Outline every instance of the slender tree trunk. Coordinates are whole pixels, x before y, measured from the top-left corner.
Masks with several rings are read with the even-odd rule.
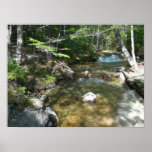
[[[59,27],[58,40],[59,40],[61,31],[61,26]],[[58,45],[59,41],[58,41],[57,42],[56,49],[56,53],[58,50]]]
[[[117,38],[120,45],[121,49],[129,63],[133,68],[134,65],[133,60],[126,47],[125,46],[125,45],[122,38],[120,34],[120,32],[118,28],[117,28],[113,31],[115,31],[116,38]]]
[[[93,45],[94,43],[94,35],[92,35],[91,42]],[[93,28],[93,33],[95,30],[95,28]]]
[[[136,60],[135,53],[134,40],[134,36],[133,25],[131,25],[131,40],[132,52],[132,56],[135,70],[139,69],[138,68]]]
[[[21,63],[21,57],[22,53],[21,55],[21,50],[23,43],[23,26],[22,25],[18,25],[17,28],[17,41],[16,54],[16,62],[19,66]]]
[[[10,24],[8,27],[8,57],[11,61],[12,64],[13,60],[12,62],[12,56],[11,43],[11,38],[12,30],[12,26]]]
[[[99,34],[100,25],[98,25],[97,32],[97,41],[96,45],[97,51],[99,48],[99,44],[100,32]]]
[[[66,25],[64,25],[64,37],[65,35],[66,29]]]

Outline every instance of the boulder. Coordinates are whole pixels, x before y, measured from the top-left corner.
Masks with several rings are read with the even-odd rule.
[[[45,89],[50,89],[55,87],[57,85],[54,83],[52,84],[47,84],[45,87]]]
[[[74,72],[69,68],[67,69],[63,69],[63,72],[62,70],[64,77],[65,77],[69,79],[73,79],[73,76]]]
[[[125,81],[125,77],[123,73],[119,72],[121,73],[116,73],[114,77],[119,79],[123,81]]]
[[[92,103],[96,101],[96,95],[94,93],[90,92],[87,93],[83,96],[81,97],[83,98],[82,101],[86,103]]]
[[[43,101],[41,101],[41,100],[36,98],[32,98],[31,100],[30,98],[30,101],[32,105],[35,109],[39,109],[43,108]]]
[[[48,98],[48,96],[43,94],[38,98],[43,102],[45,102]]]
[[[31,106],[26,108],[25,108],[23,112],[19,113],[18,112],[18,116],[17,114],[14,119],[8,119],[8,126],[11,127],[56,127],[58,125],[57,121],[57,117],[55,113],[50,107],[46,107],[45,109],[38,109],[38,110]]]
[[[14,81],[8,80],[8,89],[16,88],[17,86],[17,82],[13,80]]]
[[[58,62],[60,63],[56,63],[56,64],[53,68],[53,72],[58,78],[63,79],[73,79],[74,70],[73,72],[72,69],[65,64],[66,63]]]
[[[81,77],[90,78],[91,76],[90,72],[86,70],[87,71],[85,71],[81,73],[80,74],[79,76]]]
[[[37,92],[37,90],[41,91],[39,90],[45,90],[50,89],[55,87],[56,86],[55,82],[56,84],[55,80],[52,82],[47,82],[47,79],[43,78],[36,78],[35,84],[34,87],[35,92]]]

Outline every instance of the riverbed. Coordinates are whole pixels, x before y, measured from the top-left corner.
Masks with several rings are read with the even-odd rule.
[[[125,82],[118,78],[114,77],[117,72],[113,69],[116,67],[122,67],[128,68],[129,66],[126,61],[118,61],[116,62],[93,62],[81,64],[76,64],[71,67],[75,71],[74,80],[66,80],[59,82],[57,86],[51,90],[48,94],[49,100],[46,104],[46,106],[50,106],[56,113],[58,117],[58,127],[122,127],[120,126],[127,127],[144,127],[144,102],[142,98],[136,91],[129,88],[125,83]],[[96,100],[93,104],[83,103],[82,100],[82,96],[88,92],[92,92],[97,96]],[[85,71],[89,71],[89,76],[82,76]],[[106,78],[103,78],[103,74],[107,76]]]

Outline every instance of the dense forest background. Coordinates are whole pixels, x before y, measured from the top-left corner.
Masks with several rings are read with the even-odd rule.
[[[21,44],[22,48],[26,48],[26,51],[31,51],[35,50],[35,48],[32,44],[32,42],[36,42],[38,44],[40,42],[49,47],[54,51],[52,52],[60,52],[69,56],[69,62],[73,63],[79,61],[81,57],[82,59],[84,54],[89,56],[88,60],[90,59],[91,60],[95,59],[95,53],[100,50],[117,50],[115,51],[121,50],[121,47],[115,33],[116,29],[118,29],[120,33],[125,45],[131,55],[131,26],[129,25],[11,25],[9,26],[8,26],[10,34],[9,48],[10,47],[16,49],[17,43],[18,43],[17,38],[19,41],[19,35],[22,40]],[[134,25],[135,54],[137,59],[143,59],[144,51],[144,26],[142,25]],[[56,53],[56,55],[52,53],[54,57],[58,55]],[[38,40],[39,41],[34,41],[34,40]],[[12,51],[12,53],[16,53],[14,52]],[[51,49],[50,52],[51,54]],[[11,55],[11,50],[10,53]]]

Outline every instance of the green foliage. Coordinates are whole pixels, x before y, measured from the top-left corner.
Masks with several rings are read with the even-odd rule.
[[[29,101],[29,100],[26,94],[27,93],[26,88],[22,86],[19,86],[15,88],[13,87],[9,88],[8,91],[8,103],[11,104],[15,103],[18,104],[16,103],[21,104],[28,105]]]
[[[86,27],[88,26],[83,26],[85,27],[82,27],[77,31],[73,34],[70,34],[70,38],[71,40],[76,39],[84,38],[84,35],[87,34],[87,33],[89,29],[89,28]],[[74,30],[73,29],[73,31],[74,31]]]
[[[35,42],[32,44],[37,47],[35,48],[47,49],[53,56],[61,58],[63,57],[66,58],[70,58],[68,55],[60,53],[55,52],[55,48],[48,46],[43,42],[41,42],[32,38],[29,38],[30,43],[31,42]]]
[[[46,84],[51,83],[52,83],[56,81],[56,76],[52,75],[46,75],[46,78],[45,83],[48,83]]]
[[[52,47],[48,47],[47,44],[46,46],[44,42],[41,42],[32,38],[29,38],[30,43],[31,42],[34,42],[32,45],[36,46],[36,48],[43,48],[47,49],[51,51],[55,51],[56,50]]]
[[[52,74],[48,71],[45,69],[41,69],[40,71],[36,73],[37,77],[37,80],[43,82],[41,83],[47,84],[52,83],[56,81],[56,76]]]
[[[26,76],[28,73],[28,71],[23,68],[23,66],[18,65],[14,63],[11,63],[10,59],[8,62],[8,80],[19,80],[24,83],[26,80]]]
[[[91,41],[92,36],[87,37],[85,36],[94,33],[98,32],[98,25],[24,25],[23,32],[24,32],[23,36],[24,46],[29,48],[29,50],[33,49],[29,47],[29,36],[30,38],[30,42],[32,42],[34,46],[38,47],[36,48],[41,48],[49,50],[52,55],[59,58],[64,58],[74,57],[80,54],[84,54],[89,52],[88,45],[92,45],[91,44],[95,45],[97,40],[96,34],[94,37],[93,44]],[[122,37],[128,50],[131,51],[130,29],[130,25],[100,25],[99,30],[100,33],[109,29],[112,29],[100,35],[99,48],[104,49],[117,50],[119,45],[115,36],[114,32],[114,28],[116,28],[120,29]],[[135,53],[139,55],[143,55],[144,45],[144,26],[142,25],[134,25],[135,48]],[[50,43],[54,40],[59,39],[67,39],[67,41],[59,42],[58,44],[61,49],[65,47],[69,49],[65,54],[60,52],[60,50],[58,50],[58,54],[56,51],[54,47],[57,47],[57,42],[52,44]],[[16,45],[16,40],[17,36],[16,25],[12,25],[12,30],[11,43],[12,45]],[[53,46],[53,47],[48,47],[47,44],[51,44]],[[60,34],[60,38],[59,38],[59,34]],[[89,46],[89,48],[91,48],[91,46]],[[70,59],[73,60],[72,58]]]
[[[21,96],[25,94],[26,92],[26,88],[24,87],[19,86],[18,88],[17,86],[17,91],[19,96]]]

